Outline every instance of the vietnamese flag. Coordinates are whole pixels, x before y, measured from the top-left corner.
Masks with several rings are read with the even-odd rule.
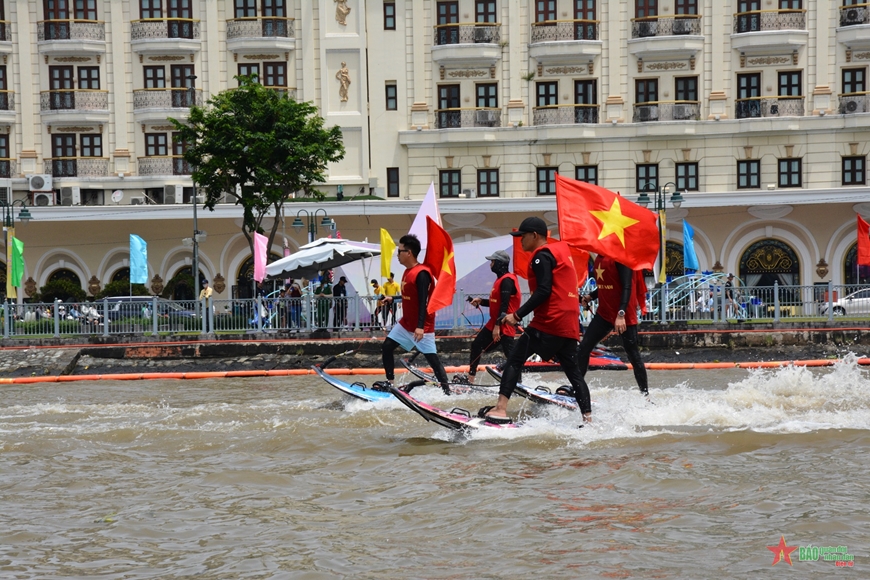
[[[870,266],[870,225],[859,215],[857,215],[857,251],[858,265]]]
[[[634,270],[652,269],[660,248],[659,233],[654,213],[602,187],[566,178],[556,174],[556,193],[561,239],[578,248],[607,256]]]
[[[437,281],[434,290],[429,298],[427,310],[430,314],[453,303],[456,283],[456,272],[453,243],[448,233],[430,217],[426,216],[427,230],[427,246],[424,264],[429,267]]]
[[[521,237],[513,236],[513,270],[516,275],[528,280],[528,267],[531,258],[532,252],[527,252],[522,249]],[[589,253],[581,249],[571,246],[570,249],[575,268],[577,275],[577,282],[578,288],[583,286],[588,275],[589,265]],[[548,243],[557,242],[557,239],[548,236]]]

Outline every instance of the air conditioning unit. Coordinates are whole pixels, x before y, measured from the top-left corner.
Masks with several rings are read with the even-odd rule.
[[[676,19],[673,24],[673,34],[678,35],[684,35],[692,33],[692,21],[688,19]]]
[[[0,179],[0,202],[7,205],[11,203],[12,199],[12,184],[11,179]]]
[[[678,104],[674,106],[674,111],[673,116],[675,120],[688,120],[692,119],[693,115],[693,107],[690,105],[682,104]]]
[[[476,27],[474,30],[474,43],[493,43],[494,27],[490,27]]]
[[[845,11],[841,13],[841,25],[848,25],[863,24],[863,16],[857,8],[853,8]]]
[[[841,102],[840,109],[840,114],[861,113],[865,112],[864,102],[862,98],[862,100],[850,100]]]
[[[777,116],[779,115],[779,105],[777,104],[772,104],[769,109],[770,115]]]
[[[483,127],[493,127],[497,125],[498,121],[498,112],[494,110],[477,110],[475,113],[475,125]]]
[[[81,205],[81,189],[77,186],[70,187],[61,187],[61,205],[66,206],[77,205]]]
[[[28,189],[31,191],[49,191],[53,189],[53,182],[52,175],[44,174],[35,174],[26,176],[28,184]]]
[[[53,206],[55,202],[55,195],[53,191],[48,192],[37,192],[33,194],[33,205],[41,207],[49,206]]]
[[[461,195],[458,197],[467,198],[472,198],[476,197],[476,189],[474,188],[465,188],[467,189],[462,189]]]
[[[145,198],[143,197],[131,197],[131,205],[144,205],[145,203]]]
[[[183,196],[183,185],[164,185],[164,197],[163,204],[179,204],[184,203]]]
[[[651,37],[656,36],[657,32],[657,24],[658,23],[654,22],[643,21],[638,23],[638,37]]]
[[[638,110],[638,120],[641,122],[656,121],[658,118],[658,112],[656,108],[648,106],[644,106]]]
[[[206,199],[206,195],[204,194],[197,194],[196,196],[196,200],[197,204],[201,205],[205,203]]]

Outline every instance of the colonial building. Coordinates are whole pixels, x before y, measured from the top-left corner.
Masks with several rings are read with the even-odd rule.
[[[375,240],[380,226],[397,236],[406,231],[430,183],[434,182],[447,228],[459,242],[505,234],[529,213],[541,215],[558,230],[554,193],[555,172],[595,183],[634,199],[643,194],[667,206],[668,270],[681,274],[682,219],[693,224],[701,268],[733,271],[749,284],[857,282],[855,212],[870,214],[866,174],[870,113],[866,74],[870,56],[870,8],[857,0],[394,0],[0,0],[0,193],[8,226],[16,218],[17,237],[24,240],[28,291],[58,277],[73,279],[90,291],[126,275],[129,232],[149,242],[149,267],[154,289],[191,266],[192,250],[181,241],[192,236],[193,183],[168,118],[184,119],[190,107],[236,85],[235,75],[256,73],[263,84],[317,105],[328,124],[341,126],[347,155],[331,167],[323,191],[334,196],[340,187],[345,201],[316,204],[291,203],[278,219],[329,215],[346,238]],[[251,254],[239,228],[239,208],[226,203],[213,212],[199,211],[199,228],[209,233],[199,245],[201,275],[216,280],[217,296],[246,295]],[[307,232],[297,232],[284,226],[291,250],[306,241]],[[22,225],[17,212],[25,203],[34,219]],[[683,191],[683,206],[673,209],[668,196]],[[383,200],[353,201],[358,194],[375,194]]]

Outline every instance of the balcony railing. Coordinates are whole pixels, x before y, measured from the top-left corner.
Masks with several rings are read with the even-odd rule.
[[[870,92],[860,92],[856,93],[849,93],[840,95],[838,112],[841,114],[853,114],[870,112]]]
[[[805,116],[804,96],[796,96],[794,97],[757,97],[742,99],[737,99],[735,103],[735,115],[736,119],[770,117],[782,117]]]
[[[434,43],[438,46],[461,44],[496,44],[500,42],[500,23],[457,23],[453,24],[436,25],[434,35]]]
[[[763,10],[738,13],[734,15],[734,33],[745,33],[761,31],[800,30],[806,30],[806,10],[802,9],[796,10]]]
[[[185,175],[192,175],[192,169],[189,163],[184,160],[182,156],[153,156],[151,157],[142,157],[138,158],[139,175],[146,176]]]
[[[100,157],[60,157],[44,159],[44,172],[57,178],[70,177],[105,177],[109,175],[109,159]]]
[[[870,4],[865,3],[856,5],[842,6],[840,8],[840,26],[842,27],[866,24],[870,23]]]
[[[294,38],[294,19],[287,17],[249,17],[245,18],[228,19],[227,24],[227,39],[231,40],[239,38]]]
[[[573,19],[575,20],[556,20],[537,22],[532,23],[531,36],[531,43],[578,40],[598,40],[598,31],[599,21],[593,20]]]
[[[686,35],[702,35],[701,26],[702,20],[700,15],[678,15],[680,16],[661,17],[657,16],[644,18],[632,19],[632,38],[663,37]]]
[[[10,26],[10,21],[0,20],[0,41],[11,41]]]
[[[77,40],[105,41],[105,23],[101,21],[89,20],[61,19],[55,19],[38,22],[37,37],[38,41]]]
[[[134,90],[133,95],[133,106],[134,110],[157,108],[189,108],[193,105],[202,106],[202,92],[198,89],[194,89],[195,96],[192,96],[189,88],[156,88],[152,89],[142,89]]]
[[[493,108],[454,108],[452,109],[440,109],[435,111],[436,117],[436,128],[440,129],[459,128],[488,127],[501,127],[501,110]]]
[[[108,110],[108,91],[102,90],[86,90],[64,89],[62,90],[53,90],[41,92],[40,97],[41,111],[66,110],[76,110],[80,111],[93,110]]]
[[[135,20],[131,22],[131,37],[132,41],[156,39],[200,39],[200,24],[199,20],[179,18],[156,18],[150,19]]]
[[[535,107],[533,110],[533,124],[537,126],[544,125],[562,125],[586,123],[599,123],[599,106],[596,104],[566,104],[564,105],[554,105]]]
[[[638,123],[665,121],[699,120],[700,116],[700,102],[696,101],[657,101],[653,102],[647,102],[634,105],[633,122]]]
[[[16,173],[17,167],[17,163],[16,159],[8,158],[0,158],[0,177],[5,178],[10,178]]]
[[[14,92],[10,90],[2,90],[0,93],[0,110],[5,111],[14,111]]]

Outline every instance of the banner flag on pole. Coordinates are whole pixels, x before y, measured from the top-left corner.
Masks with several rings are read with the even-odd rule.
[[[683,222],[683,233],[684,265],[684,270],[691,270],[695,271],[699,270],[699,265],[694,243],[694,230],[690,224],[684,219]]]
[[[380,230],[380,252],[380,270],[382,278],[388,278],[391,272],[391,262],[393,254],[396,248],[395,242],[386,229],[382,228]]]
[[[256,282],[260,282],[264,280],[266,276],[267,250],[268,242],[268,237],[262,235],[254,231],[254,271],[253,278]]]
[[[857,262],[859,266],[870,266],[870,225],[859,215],[857,215]]]
[[[10,238],[11,254],[11,267],[8,279],[10,284],[15,288],[20,287],[22,283],[24,272],[24,257],[23,259],[24,246],[23,242],[13,236]]]
[[[147,244],[139,235],[130,234],[130,284],[146,284],[148,280],[147,249]]]
[[[441,219],[435,192],[434,182],[431,182],[427,194],[409,231],[409,233],[417,236],[421,243],[421,249],[427,249],[427,223],[426,218],[429,217],[439,226],[443,225]]]

